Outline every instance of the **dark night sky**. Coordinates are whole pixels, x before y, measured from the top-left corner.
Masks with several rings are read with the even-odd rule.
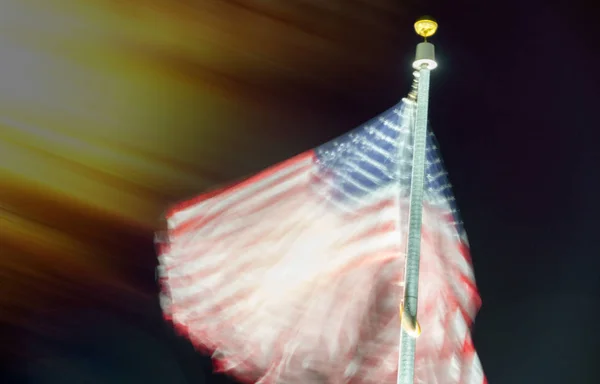
[[[594,236],[598,206],[595,200],[599,184],[598,132],[595,128],[595,105],[600,96],[595,68],[599,62],[597,52],[589,49],[597,35],[597,27],[591,27],[591,10],[573,2],[568,5],[552,6],[532,1],[514,5],[504,2],[495,9],[483,6],[471,11],[455,9],[444,34],[440,34],[438,45],[443,47],[451,80],[442,85],[434,98],[433,116],[464,219],[469,231],[477,276],[484,303],[476,324],[475,339],[490,383],[532,383],[598,382],[600,372],[595,362],[600,351],[600,340],[595,323],[600,310],[599,248]],[[488,26],[484,22],[484,17],[493,19]]]
[[[596,326],[600,310],[600,248],[595,237],[600,209],[596,199],[600,184],[597,113],[600,91],[598,33],[593,7],[574,2],[547,6],[541,0],[498,2],[447,2],[441,7],[433,1],[419,5],[423,12],[434,15],[440,22],[440,31],[435,39],[440,67],[432,77],[431,123],[439,141],[471,243],[476,275],[484,303],[475,325],[475,341],[490,384],[547,383],[600,383],[600,334]],[[15,367],[33,383],[188,383],[219,382],[210,373],[210,363],[163,324],[157,302],[130,303],[130,319],[109,313],[93,314],[82,308],[70,314],[87,320],[87,327],[73,327],[70,337],[46,344],[32,338],[27,345],[34,350],[53,350],[53,363],[44,367],[27,361]],[[353,122],[357,124],[386,108],[396,92],[374,96]],[[77,372],[86,372],[91,379],[82,379]]]

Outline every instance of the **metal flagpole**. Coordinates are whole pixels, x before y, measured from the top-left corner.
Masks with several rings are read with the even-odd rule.
[[[418,291],[423,198],[424,188],[428,112],[430,72],[437,67],[433,44],[427,42],[427,38],[435,34],[438,25],[432,18],[424,17],[415,22],[415,31],[426,40],[417,45],[416,56],[413,66],[418,72],[415,73],[417,84],[416,115],[414,127],[413,144],[412,176],[409,207],[409,223],[404,285],[404,296],[401,312],[400,351],[399,355],[397,384],[414,384],[414,367],[416,338],[421,331],[417,321]]]

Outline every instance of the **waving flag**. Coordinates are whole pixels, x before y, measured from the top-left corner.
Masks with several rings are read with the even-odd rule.
[[[160,254],[160,276],[163,288],[163,311],[199,348],[211,352],[219,369],[245,382],[274,383],[395,383],[399,350],[400,308],[402,298],[412,157],[412,129],[415,111],[414,103],[406,98],[400,104],[346,135],[266,170],[244,181],[176,206],[167,216],[168,230]],[[423,332],[417,340],[415,364],[415,382],[433,384],[482,384],[485,379],[468,331],[480,304],[469,256],[467,242],[434,138],[430,133],[428,141],[422,241],[419,310],[418,317]]]

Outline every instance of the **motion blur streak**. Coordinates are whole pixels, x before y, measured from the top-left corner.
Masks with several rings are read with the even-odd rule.
[[[42,327],[40,318],[73,306],[109,306],[131,311],[128,300],[155,298],[153,231],[162,225],[160,219],[168,204],[258,170],[313,146],[324,131],[354,125],[382,106],[381,98],[368,106],[364,95],[380,95],[391,78],[398,78],[398,94],[407,88],[399,80],[410,81],[409,75],[399,70],[398,52],[412,52],[412,35],[398,29],[398,23],[410,24],[415,12],[407,12],[412,3],[388,0],[356,1],[351,3],[315,1],[281,2],[201,0],[196,2],[157,0],[136,1],[6,0],[0,3],[0,255],[0,323],[3,329],[55,333],[55,329]],[[362,116],[349,117],[347,110],[362,111]]]

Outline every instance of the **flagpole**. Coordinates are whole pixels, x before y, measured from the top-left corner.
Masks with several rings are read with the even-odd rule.
[[[428,111],[430,76],[430,72],[437,67],[433,44],[427,42],[427,38],[435,34],[438,25],[432,18],[424,17],[415,22],[415,30],[417,34],[423,37],[425,41],[418,44],[413,68],[418,71],[415,75],[417,83],[416,114],[414,127],[413,144],[412,176],[409,209],[409,219],[408,238],[404,284],[404,297],[401,309],[400,353],[399,352],[397,384],[414,384],[414,370],[416,338],[421,331],[417,321],[418,291],[422,218],[424,186]]]

